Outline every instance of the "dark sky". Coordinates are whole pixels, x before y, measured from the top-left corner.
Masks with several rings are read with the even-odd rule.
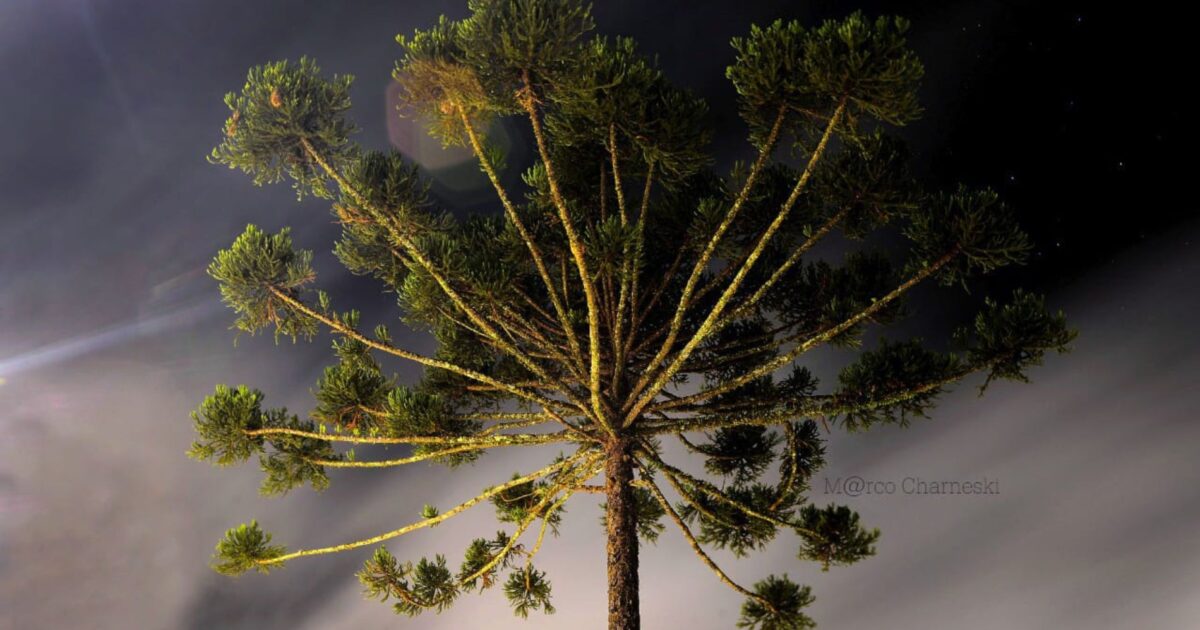
[[[254,188],[243,175],[205,163],[227,113],[220,97],[240,87],[249,65],[310,54],[329,72],[352,72],[361,143],[396,147],[426,166],[444,203],[468,210],[496,210],[477,169],[394,116],[388,101],[395,35],[465,12],[465,2],[6,0],[0,3],[0,125],[0,516],[0,628],[322,628],[599,627],[603,609],[603,545],[593,498],[572,501],[563,537],[547,544],[542,561],[554,582],[558,615],[516,622],[499,593],[464,601],[449,614],[407,621],[362,598],[354,576],[364,554],[309,559],[270,575],[225,579],[205,567],[212,546],[227,527],[255,517],[293,548],[338,543],[383,531],[415,518],[424,502],[448,505],[547,454],[500,454],[460,475],[430,467],[384,473],[338,475],[323,496],[301,489],[282,499],[259,499],[255,466],[219,471],[184,458],[192,434],[187,414],[217,382],[249,383],[303,414],[315,376],[330,359],[325,342],[275,347],[268,338],[234,338],[215,286],[202,269],[250,220],[272,230],[290,224],[300,246],[315,249],[322,282],[378,319],[391,314],[375,286],[346,276],[328,252],[335,231],[321,203],[296,204],[288,187]],[[980,401],[968,385],[946,398],[933,420],[902,430],[831,436],[829,478],[857,475],[874,480],[986,478],[999,481],[999,494],[985,497],[865,496],[814,498],[849,503],[884,533],[877,558],[826,574],[796,562],[790,538],[728,568],[742,582],[785,571],[814,588],[813,616],[826,628],[1191,628],[1200,619],[1197,466],[1200,345],[1194,325],[1200,269],[1196,197],[1185,192],[1196,159],[1185,154],[1183,96],[1192,56],[1185,22],[1144,3],[1112,9],[1044,2],[602,2],[594,9],[601,33],[635,35],[674,79],[711,99],[722,160],[748,154],[723,71],[731,57],[728,38],[779,16],[815,21],[860,8],[904,14],[914,21],[913,43],[926,64],[925,118],[904,131],[927,182],[993,186],[1017,207],[1039,248],[1031,265],[992,278],[972,296],[927,290],[919,295],[917,329],[941,330],[976,300],[1020,284],[1044,290],[1082,332],[1073,354],[1051,358],[1028,385],[1001,383]],[[642,558],[645,627],[731,628],[741,602],[697,563],[670,530]],[[390,547],[404,558],[434,551],[456,556],[471,538],[496,528],[488,509]],[[517,156],[528,155],[524,132],[516,125],[495,130]],[[833,366],[823,354],[814,369],[827,374]]]

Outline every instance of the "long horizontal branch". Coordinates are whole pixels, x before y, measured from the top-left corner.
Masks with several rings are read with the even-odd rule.
[[[573,433],[563,432],[540,434],[505,434],[485,436],[418,436],[384,437],[358,436],[324,433],[286,428],[262,428],[243,432],[248,436],[288,435],[330,442],[387,445],[470,445],[480,448],[487,448],[492,446],[531,445],[564,442],[580,442]]]
[[[505,441],[455,445],[451,447],[398,459],[357,461],[353,460],[335,460],[316,458],[304,458],[308,463],[334,468],[377,468],[396,467],[444,457],[461,453],[473,452],[507,446],[526,446],[564,441],[560,439],[511,442]]]
[[[475,435],[484,436],[489,436],[506,430],[536,426],[552,422],[551,418],[543,414],[537,414],[537,417],[500,422],[482,430]]]
[[[451,509],[436,516],[418,521],[392,531],[369,538],[339,545],[298,551],[267,559],[257,560],[257,564],[267,565],[281,563],[295,558],[341,552],[371,545],[398,537],[442,522],[508,489],[543,477],[571,464],[583,455],[582,451],[563,461],[557,462],[532,473],[491,488]]]

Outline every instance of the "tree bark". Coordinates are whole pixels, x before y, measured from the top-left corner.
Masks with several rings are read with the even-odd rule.
[[[628,440],[616,437],[607,446],[606,476],[605,483],[606,494],[608,605],[608,630],[640,630],[638,568],[638,543],[636,525],[636,506],[633,490],[633,463]]]

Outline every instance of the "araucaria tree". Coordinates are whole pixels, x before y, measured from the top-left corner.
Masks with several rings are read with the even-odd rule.
[[[761,549],[781,531],[798,536],[798,556],[827,568],[871,556],[879,535],[847,507],[809,503],[810,478],[823,463],[822,426],[860,430],[922,418],[947,386],[971,373],[1017,381],[1050,350],[1063,351],[1073,336],[1061,314],[1047,313],[1040,298],[1022,291],[992,302],[950,339],[950,351],[934,351],[917,340],[883,341],[859,351],[864,332],[902,317],[905,294],[921,283],[964,286],[977,275],[1023,260],[1031,244],[991,190],[922,191],[906,171],[906,149],[885,130],[915,120],[921,65],[906,45],[904,19],[852,16],[811,27],[781,20],[732,41],[736,57],[727,70],[757,157],[724,173],[714,172],[707,148],[710,121],[703,100],[673,85],[624,38],[591,38],[589,9],[571,0],[471,0],[471,15],[402,37],[394,76],[401,86],[403,114],[417,116],[445,145],[469,147],[499,200],[497,213],[461,219],[436,207],[418,173],[400,154],[363,151],[350,143],[349,76],[325,77],[310,59],[252,68],[242,91],[225,99],[231,113],[211,161],[246,171],[258,185],[290,179],[298,195],[328,199],[342,231],[334,252],[351,272],[372,276],[395,294],[403,324],[432,334],[438,348],[430,357],[403,348],[384,325],[365,332],[355,310],[338,310],[315,285],[310,252],[295,249],[287,231],[269,235],[251,224],[209,267],[241,330],[301,338],[331,332],[337,359],[318,381],[309,419],[264,406],[259,390],[219,386],[192,415],[199,437],[189,454],[225,466],[259,455],[265,494],[281,494],[301,484],[324,489],[329,468],[382,468],[416,463],[471,464],[491,449],[556,444],[562,452],[444,512],[427,505],[417,520],[371,538],[325,548],[288,551],[252,522],[233,529],[218,544],[213,566],[222,573],[265,572],[295,558],[370,547],[434,525],[487,501],[511,530],[470,541],[456,569],[441,554],[407,563],[379,545],[358,575],[370,596],[393,600],[404,615],[445,610],[465,592],[500,587],[519,615],[552,611],[550,581],[533,563],[575,492],[603,494],[610,629],[639,627],[638,540],[653,542],[667,525],[678,529],[703,564],[744,599],[740,628],[808,628],[809,589],[777,575],[748,586],[734,582],[705,550],[716,548],[742,556]],[[485,135],[500,117],[522,118],[531,130],[537,154],[518,191],[502,177],[505,156]],[[825,389],[798,360],[825,343],[859,354]],[[847,239],[849,253],[837,264],[812,259],[813,246],[835,231]],[[399,358],[425,366],[420,383],[401,386],[379,361]],[[362,460],[343,447],[409,444],[407,458]],[[862,239],[880,229],[900,235],[905,251],[872,251]],[[670,438],[704,465],[702,474],[667,460],[663,443]]]

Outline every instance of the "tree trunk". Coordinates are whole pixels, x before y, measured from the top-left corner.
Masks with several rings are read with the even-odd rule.
[[[638,543],[636,525],[636,506],[633,491],[633,464],[628,440],[617,438],[606,446],[607,453],[605,486],[606,492],[608,607],[608,630],[640,630],[638,567]]]

